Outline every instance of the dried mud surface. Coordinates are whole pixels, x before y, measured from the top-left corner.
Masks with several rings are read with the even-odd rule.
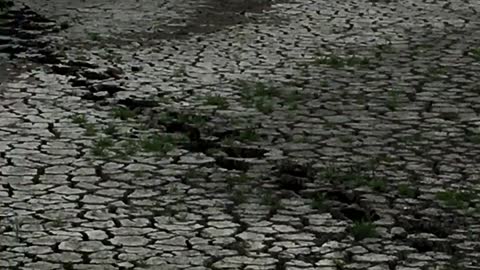
[[[478,163],[480,155],[480,30],[478,1],[299,0],[295,1],[140,1],[35,1],[25,0],[0,15],[0,58],[10,69],[0,69],[0,269],[338,269],[407,270],[418,269],[480,269],[480,192]]]

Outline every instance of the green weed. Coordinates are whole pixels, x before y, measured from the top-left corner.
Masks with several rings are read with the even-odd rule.
[[[83,114],[78,114],[72,117],[72,122],[75,124],[77,124],[81,126],[87,123],[87,120],[85,115]]]
[[[436,194],[436,198],[441,201],[446,205],[451,207],[462,208],[462,209],[466,208],[471,204],[472,200],[476,199],[477,195],[476,194],[472,192],[462,191],[442,191],[444,192],[439,192]]]
[[[399,92],[395,90],[392,90],[388,92],[388,97],[386,103],[387,108],[392,111],[395,111],[398,106]]]
[[[112,109],[112,114],[114,118],[118,118],[122,120],[126,120],[130,118],[134,118],[136,116],[135,112],[126,107],[116,107]]]
[[[256,99],[255,104],[256,109],[261,112],[265,114],[271,114],[274,110],[274,104],[271,100],[264,98],[258,98],[260,99]]]
[[[376,230],[376,228],[374,224],[370,222],[363,221],[361,222],[355,222],[351,228],[350,230],[355,240],[359,241],[364,239],[367,238],[372,238],[377,236],[378,234]]]
[[[237,189],[233,191],[231,198],[234,203],[238,205],[243,203],[247,201],[247,196],[246,196],[244,191],[240,189]]]
[[[142,139],[139,143],[141,148],[145,151],[148,152],[162,153],[166,153],[175,149],[176,145],[180,143],[185,142],[185,138],[177,138],[170,135],[156,135],[151,137]]]
[[[366,184],[373,190],[375,191],[382,192],[386,190],[386,182],[384,179],[376,177],[372,177],[374,178],[369,179]]]
[[[398,191],[401,196],[404,197],[412,198],[416,197],[416,189],[410,187],[409,185],[405,184],[400,184],[398,187]]]
[[[96,156],[105,156],[108,154],[104,151],[114,146],[114,144],[113,140],[107,137],[103,137],[105,138],[101,138],[95,141],[92,150],[92,154]]]
[[[480,144],[480,134],[469,134],[471,135],[467,135],[466,140],[471,143],[478,144]]]
[[[277,210],[281,208],[282,208],[281,200],[271,191],[269,190],[265,190],[261,197],[261,201],[263,205],[267,205],[270,206],[271,210]]]
[[[93,32],[89,32],[88,35],[89,39],[94,40],[92,41],[96,41],[100,40],[100,34],[98,33]]]
[[[312,208],[323,211],[324,210],[326,209],[326,197],[324,193],[318,192],[317,192],[314,196],[311,203]]]
[[[248,129],[240,131],[240,132],[237,137],[239,141],[244,142],[248,142],[257,141],[260,139],[260,135],[256,132],[254,128],[248,128]]]
[[[207,105],[217,106],[218,109],[226,109],[229,107],[229,103],[226,98],[219,95],[209,95],[211,96],[207,96],[207,97],[204,104]]]
[[[470,56],[475,59],[475,60],[480,61],[480,48],[475,48],[471,50],[470,51]]]
[[[368,58],[354,56],[342,57],[336,55],[330,54],[332,55],[324,55],[318,52],[316,60],[313,62],[318,65],[325,65],[329,66],[333,68],[339,69],[344,67],[365,66],[369,65],[370,61]]]
[[[85,128],[85,133],[84,131],[85,136],[95,136],[97,134],[97,130],[94,124],[88,123],[87,123],[82,126]]]
[[[118,131],[117,127],[114,124],[110,123],[103,129],[103,132],[108,135],[113,135],[117,133]]]

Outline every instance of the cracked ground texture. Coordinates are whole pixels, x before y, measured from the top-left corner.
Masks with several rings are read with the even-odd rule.
[[[480,193],[478,160],[480,156],[480,18],[480,2],[471,0],[377,0],[217,1],[128,0],[64,1],[22,0],[0,16],[0,242],[0,269],[326,269],[433,269],[480,269]]]

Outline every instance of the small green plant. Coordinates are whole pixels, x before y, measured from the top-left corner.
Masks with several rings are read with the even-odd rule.
[[[447,69],[443,67],[438,67],[432,66],[434,67],[429,67],[426,72],[426,75],[432,77],[436,78],[437,77],[440,75],[443,75],[447,73]]]
[[[130,118],[134,118],[136,116],[135,112],[126,107],[117,107],[112,109],[112,114],[114,118],[119,118],[122,120],[126,120]]]
[[[235,189],[232,194],[232,198],[231,196],[233,202],[238,205],[238,204],[242,204],[242,203],[246,202],[247,198],[244,191],[240,189]]]
[[[15,212],[14,211],[13,216],[10,220],[10,222],[12,226],[15,233],[16,240],[19,241],[20,239],[20,228],[22,224],[20,223],[22,223],[17,213]]]
[[[241,90],[241,96],[243,100],[244,103],[249,104],[253,101],[258,98],[264,98],[266,97],[271,98],[277,96],[278,93],[276,89],[272,86],[270,86],[263,82],[255,82],[255,83],[244,81],[239,81],[238,84],[240,84]]]
[[[183,139],[177,138],[170,135],[156,135],[151,137],[142,139],[140,142],[140,145],[143,150],[147,152],[153,152],[160,153],[164,154],[175,149],[176,145],[180,143],[186,141]]]
[[[185,174],[184,177],[187,179],[203,178],[207,176],[205,172],[201,171],[201,169],[199,168],[191,168],[193,169],[188,169]]]
[[[185,65],[181,65],[181,66],[174,70],[173,75],[173,77],[182,77],[186,75],[187,75],[186,68],[186,66]]]
[[[227,189],[229,190],[233,190],[234,187],[238,185],[246,184],[250,179],[248,175],[244,173],[243,174],[231,176],[226,177]]]
[[[249,128],[245,130],[244,130],[239,133],[237,137],[239,141],[246,142],[257,141],[260,139],[260,135],[256,132],[254,128]]]
[[[267,205],[270,206],[271,210],[277,210],[281,208],[282,207],[281,202],[281,201],[276,195],[275,196],[271,190],[265,190],[261,196],[261,201],[263,205]]]
[[[469,134],[468,136],[467,134],[466,140],[471,143],[476,144],[480,144],[480,134]]]
[[[340,178],[342,174],[342,173],[337,167],[330,165],[321,170],[320,173],[320,178],[321,176],[322,180],[331,181],[335,181],[335,180]]]
[[[386,103],[387,108],[392,111],[395,111],[398,106],[398,101],[399,95],[398,91],[394,90],[392,90],[388,92],[388,97]]]
[[[377,45],[377,49],[384,52],[391,52],[393,51],[393,47],[391,42],[387,43]]]
[[[103,129],[103,132],[108,135],[113,135],[117,133],[118,131],[117,127],[114,124],[110,123]]]
[[[104,137],[102,138],[101,138],[96,141],[96,145],[98,145],[100,147],[106,148],[113,147],[114,143],[112,139],[108,137]]]
[[[367,66],[370,64],[370,60],[369,59],[364,57],[350,56],[351,57],[347,57],[346,62],[346,66]]]
[[[437,193],[436,196],[437,199],[442,201],[445,205],[452,207],[460,208],[462,209],[466,208],[471,204],[472,200],[476,199],[477,197],[476,193],[465,191],[443,191]]]
[[[386,185],[387,183],[385,179],[377,176],[375,176],[374,168],[372,168],[372,160],[367,165],[367,167],[363,166],[357,166],[359,167],[352,166],[349,170],[341,171],[338,168],[329,166],[325,168],[320,172],[320,176],[325,180],[337,184],[342,184],[350,188],[356,188],[362,186],[367,186],[376,191],[382,192],[386,190]]]
[[[83,114],[77,114],[72,117],[72,122],[75,124],[77,124],[81,126],[87,123],[87,120],[85,115]]]
[[[241,88],[241,101],[244,106],[252,107],[252,105],[259,111],[265,114],[269,114],[273,112],[276,105],[288,106],[288,110],[293,110],[297,108],[300,101],[305,98],[297,91],[288,91],[275,88],[275,87],[264,82],[255,82],[255,83],[244,81],[239,81],[238,83]]]
[[[239,185],[248,183],[251,179],[246,173],[243,173],[239,175],[230,176],[226,178],[227,186],[228,184],[229,189],[232,189],[235,185]]]
[[[85,133],[84,131],[85,136],[95,136],[97,134],[97,130],[94,124],[88,123],[87,123],[82,126],[85,128]]]
[[[219,95],[209,95],[211,96],[207,96],[207,97],[204,104],[207,105],[217,106],[218,109],[226,109],[229,107],[229,103],[226,98]]]
[[[210,118],[207,116],[193,113],[185,112],[180,113],[172,112],[166,112],[158,115],[157,119],[159,123],[165,124],[166,123],[177,123],[186,124],[198,127],[202,127],[203,126],[208,122]]]
[[[253,94],[257,97],[272,97],[277,96],[278,92],[278,91],[275,87],[265,84],[267,83],[261,82],[257,82],[255,85]]]
[[[352,137],[353,136],[346,135],[342,135],[344,136],[339,136],[339,140],[344,143],[352,143],[354,141]]]
[[[107,137],[103,137],[95,141],[92,150],[92,154],[96,156],[105,156],[108,154],[104,151],[107,150],[109,148],[114,146],[114,144],[113,140]]]
[[[263,98],[256,99],[255,104],[256,109],[264,114],[271,114],[274,110],[274,105],[272,101],[268,99],[261,97]]]
[[[56,228],[64,226],[66,223],[66,222],[60,219],[57,219],[53,220],[51,224],[52,224],[53,227],[58,227]]]
[[[375,226],[373,223],[365,221],[360,221],[362,222],[355,222],[351,228],[351,232],[355,240],[359,241],[362,240],[366,238],[372,238],[377,236],[378,234]]]
[[[178,194],[179,192],[179,190],[178,185],[174,184],[169,187],[167,192],[170,194]]]
[[[93,40],[91,41],[96,41],[100,40],[100,34],[98,33],[93,32],[89,32],[88,35],[89,39]]]
[[[372,177],[372,178],[368,180],[366,184],[372,189],[375,191],[382,192],[386,190],[386,181],[382,178],[376,177]]]
[[[344,57],[337,56],[333,54],[328,55],[320,54],[322,53],[317,53],[317,57],[314,63],[318,65],[325,65],[338,69],[342,68],[346,66],[350,67],[357,66],[365,66],[369,65],[370,62],[368,58],[360,57],[355,56],[355,55]]]
[[[320,65],[327,65],[333,68],[341,68],[345,66],[345,63],[343,59],[342,58],[335,55],[331,55],[329,56],[320,56],[315,60],[315,64]]]
[[[480,61],[480,48],[475,48],[471,50],[470,51],[470,56],[475,59],[475,60]]]
[[[122,149],[125,154],[131,156],[129,155],[134,155],[138,150],[138,144],[136,141],[132,140],[128,140],[126,141],[121,143],[120,145]]]
[[[50,132],[54,135],[52,136],[57,139],[61,138],[61,132],[56,129],[52,128]]]
[[[335,269],[338,270],[344,270],[345,268],[346,263],[343,260],[339,259],[335,259],[334,261]]]
[[[326,209],[326,197],[324,193],[318,192],[317,192],[314,196],[311,203],[312,208],[323,211],[324,210]]]
[[[298,104],[304,99],[302,95],[297,91],[292,91],[288,93],[287,92],[285,99],[285,104],[288,105],[288,109],[290,110],[294,110],[298,108]]]
[[[416,197],[416,189],[410,187],[409,185],[405,184],[402,184],[398,185],[398,194],[399,192],[400,196],[405,197],[412,198]]]

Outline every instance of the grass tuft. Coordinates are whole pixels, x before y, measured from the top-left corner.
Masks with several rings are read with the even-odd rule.
[[[164,154],[175,149],[176,145],[178,144],[186,141],[187,140],[183,138],[179,138],[169,135],[156,135],[151,137],[142,139],[139,143],[140,146],[144,151],[149,152],[161,153]]]
[[[226,109],[229,107],[229,103],[226,98],[219,95],[210,95],[209,97],[208,95],[204,103],[206,105],[210,105],[215,106],[219,109]]]
[[[112,109],[112,114],[114,118],[119,118],[122,120],[128,120],[129,118],[133,118],[136,116],[135,112],[125,107],[117,107]]]
[[[475,193],[466,191],[444,191],[436,193],[436,198],[441,201],[446,205],[452,207],[459,208],[463,209],[468,208],[472,201],[478,197]]]
[[[363,221],[359,222],[355,222],[351,228],[351,232],[355,240],[359,241],[364,239],[367,238],[372,238],[377,236],[378,234],[376,230],[375,225],[370,222]]]
[[[324,210],[326,209],[326,197],[324,193],[317,192],[314,196],[311,204],[312,208],[323,211]]]
[[[410,187],[409,185],[405,184],[400,184],[398,187],[398,191],[401,197],[415,198],[416,196],[416,189]]]
[[[113,140],[107,137],[103,137],[105,138],[101,138],[95,141],[92,150],[92,154],[96,156],[106,156],[107,154],[105,151],[109,148],[113,147],[115,145],[114,144]]]
[[[85,115],[83,114],[76,114],[76,115],[72,117],[72,122],[75,124],[81,125],[81,126],[87,123],[87,120]]]

